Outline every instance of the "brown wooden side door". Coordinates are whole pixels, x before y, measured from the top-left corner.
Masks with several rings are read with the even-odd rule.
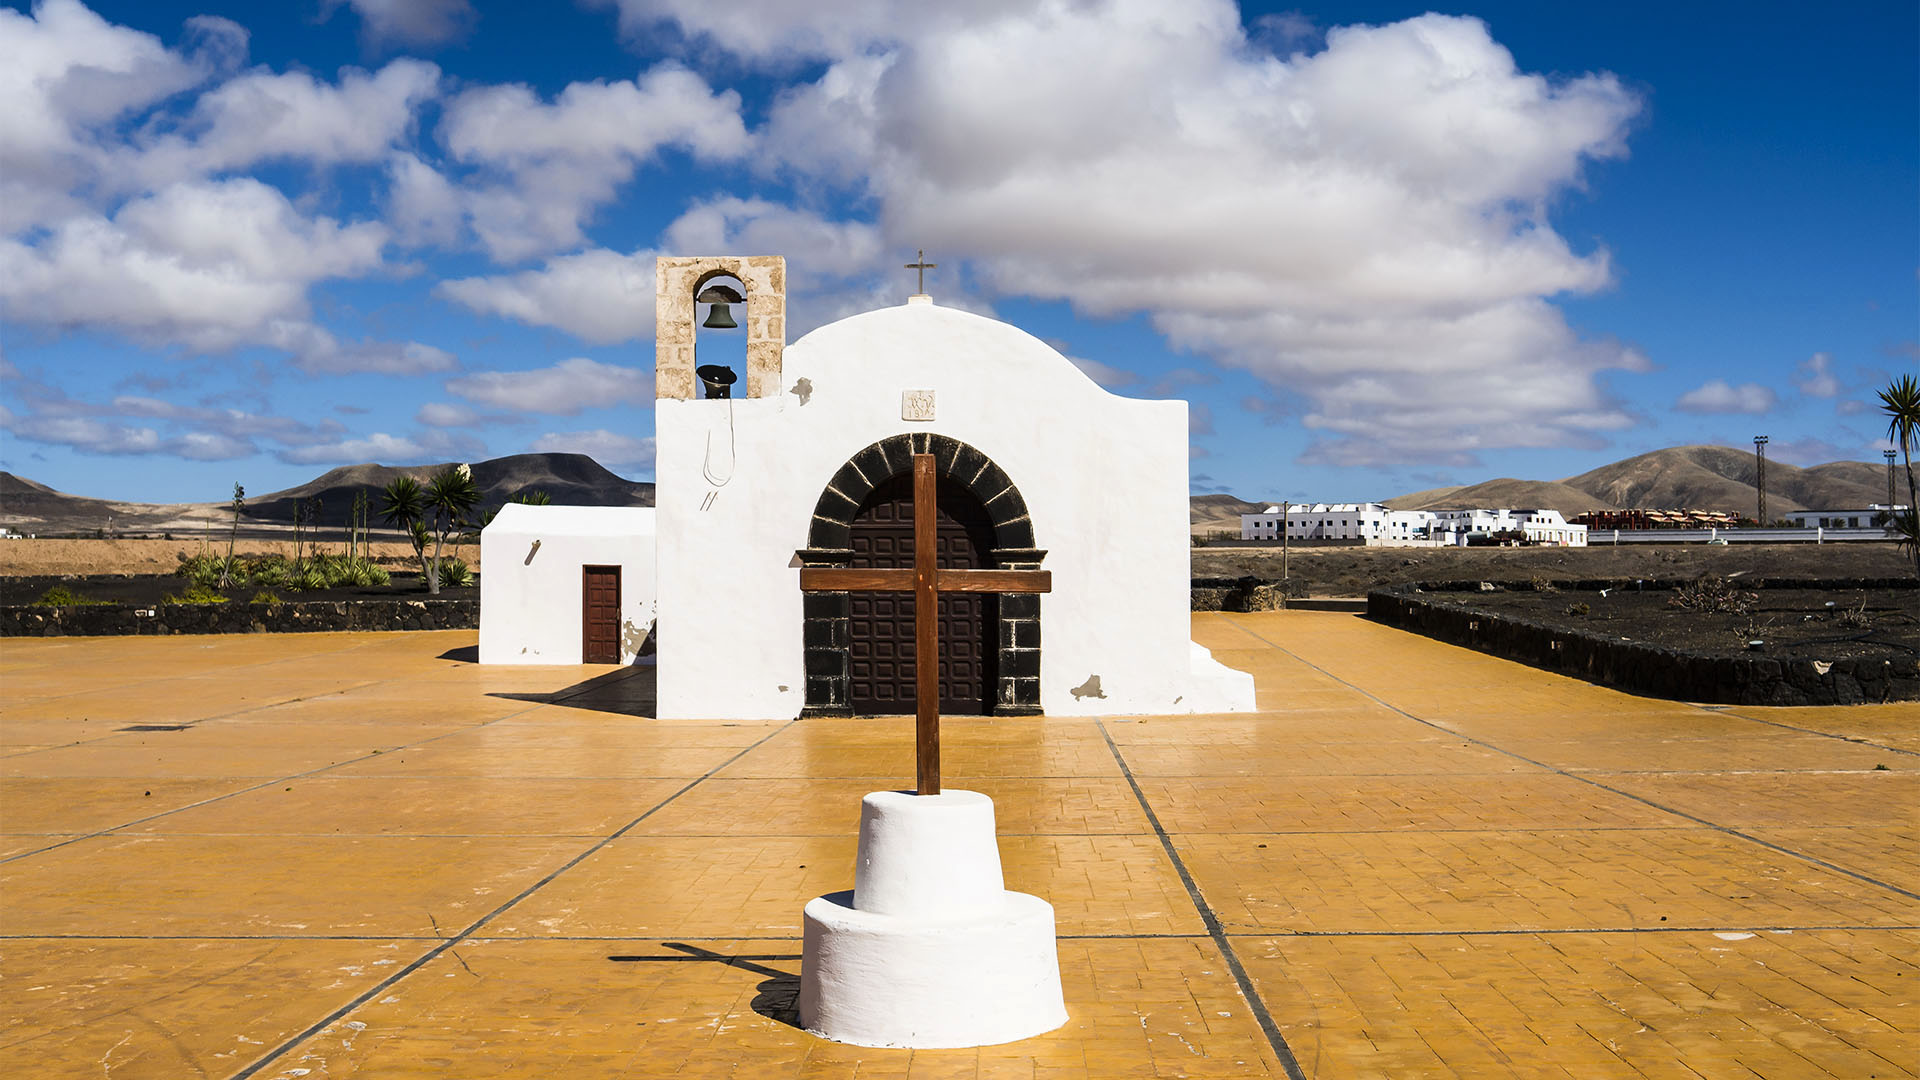
[[[583,565],[583,663],[613,664],[619,662],[621,570],[620,566],[603,566]]]

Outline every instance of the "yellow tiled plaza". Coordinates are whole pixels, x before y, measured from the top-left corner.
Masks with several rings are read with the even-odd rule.
[[[1260,714],[1179,718],[945,720],[946,782],[995,799],[1008,886],[1054,904],[1070,1023],[1045,1037],[973,1051],[882,1051],[825,1043],[792,1026],[804,902],[851,885],[860,795],[910,782],[913,726],[904,719],[675,723],[652,720],[651,669],[478,667],[471,632],[35,640],[0,642],[0,1077],[145,1077],[1302,1077],[1907,1077],[1920,1075],[1920,706],[1736,709],[1635,698],[1332,613],[1198,614],[1194,637],[1258,681]]]

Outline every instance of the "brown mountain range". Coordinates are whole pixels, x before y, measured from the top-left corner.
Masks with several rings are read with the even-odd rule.
[[[227,502],[156,504],[117,502],[67,494],[6,472],[0,472],[0,524],[21,532],[47,534],[86,532],[109,528],[118,533],[191,532],[227,523]],[[555,503],[574,505],[649,506],[654,503],[654,484],[621,479],[584,454],[541,453],[509,456],[471,464],[482,507],[495,507],[524,492],[545,491]],[[296,504],[319,500],[319,521],[328,526],[344,523],[357,491],[366,491],[372,501],[374,525],[378,526],[379,489],[405,474],[423,482],[447,464],[401,467],[366,464],[336,468],[300,486],[247,498],[242,527],[268,527],[293,524]]]
[[[1751,517],[1757,509],[1756,464],[1753,453],[1720,446],[1700,445],[1657,450],[1553,482],[1499,479],[1468,486],[1432,489],[1385,500],[1394,509],[1429,509],[1483,507],[1552,508],[1570,517],[1588,510],[1629,508],[1717,510]],[[1887,501],[1885,466],[1844,461],[1803,468],[1776,461],[1767,462],[1768,517],[1789,511],[1816,508],[1854,508]]]

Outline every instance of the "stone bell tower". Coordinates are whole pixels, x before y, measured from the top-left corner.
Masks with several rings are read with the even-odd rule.
[[[783,256],[726,256],[694,257],[659,256],[656,263],[656,399],[697,399],[699,384],[695,374],[695,297],[710,279],[730,275],[742,283],[745,292],[746,322],[746,398],[776,398],[781,394],[782,357],[785,328],[785,261]]]

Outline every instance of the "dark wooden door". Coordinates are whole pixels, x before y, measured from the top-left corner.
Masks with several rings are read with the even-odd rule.
[[[916,712],[915,597],[908,592],[853,592],[849,594],[849,702],[855,715],[896,715]],[[955,593],[941,595],[938,602],[941,713],[957,715],[987,713],[991,705],[996,650],[989,636],[997,624],[997,597],[990,594]],[[877,487],[850,524],[851,568],[910,568],[914,565],[911,476],[906,474]],[[988,513],[968,491],[943,481],[938,488],[937,565],[942,568],[990,568],[993,533]]]
[[[620,659],[619,637],[620,633],[620,566],[583,566],[583,663],[618,663]]]

